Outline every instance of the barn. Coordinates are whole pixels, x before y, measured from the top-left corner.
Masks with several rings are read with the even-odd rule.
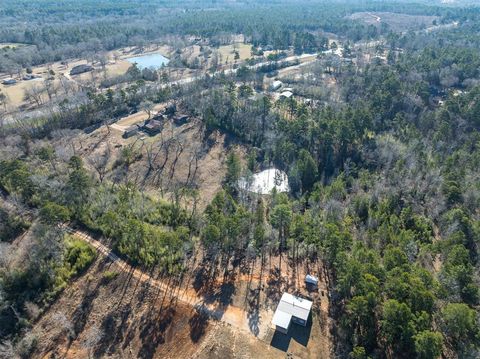
[[[291,322],[304,326],[308,325],[307,324],[313,302],[306,299],[298,297],[288,293],[284,293],[278,305],[272,320],[273,327],[278,331],[285,334],[288,332]]]

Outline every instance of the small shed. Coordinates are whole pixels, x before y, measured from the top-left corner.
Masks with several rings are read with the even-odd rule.
[[[307,274],[305,278],[305,283],[306,283],[313,286],[317,287],[318,285],[318,281],[319,281],[317,277],[313,276],[314,275]]]
[[[281,88],[283,84],[281,81],[277,80],[273,81],[270,87],[271,90],[274,91],[275,91]]]
[[[184,124],[188,122],[189,116],[187,115],[181,114],[183,115],[178,115],[173,117],[173,120],[175,124],[179,126]]]
[[[93,66],[85,64],[81,64],[73,67],[70,72],[70,75],[76,75],[84,73],[93,71],[94,70]]]
[[[292,97],[293,95],[294,94],[290,91],[283,91],[280,95],[281,98],[284,98],[288,99]]]
[[[162,121],[166,119],[165,115],[158,113],[152,117],[151,120]]]
[[[137,125],[133,125],[133,126],[128,127],[124,132],[122,136],[122,137],[126,139],[127,138],[131,137],[137,133],[138,133],[138,127]]]
[[[25,75],[21,78],[25,81],[27,81],[32,80],[37,78],[38,77],[33,74],[27,74]]]
[[[8,79],[6,79],[2,81],[2,84],[5,85],[13,85],[17,83],[18,82],[14,79],[10,78]]]

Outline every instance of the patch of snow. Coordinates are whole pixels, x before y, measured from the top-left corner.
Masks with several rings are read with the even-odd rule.
[[[288,192],[289,190],[288,177],[286,173],[280,170],[273,168],[271,168],[255,174],[248,178],[244,178],[240,179],[238,183],[240,188],[247,191],[265,195],[270,193],[275,187],[278,192]]]

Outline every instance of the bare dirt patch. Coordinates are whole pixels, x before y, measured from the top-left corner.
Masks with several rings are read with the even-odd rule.
[[[88,273],[71,285],[49,309],[34,326],[33,331],[39,339],[39,344],[33,358],[46,358],[54,354],[67,358],[85,358],[92,354],[96,357],[149,358],[175,358],[192,356],[211,329],[207,318],[200,324],[195,321],[196,311],[189,307],[175,302],[171,297],[124,273],[119,273],[117,277],[109,281],[103,275],[113,264],[102,259],[97,261]]]
[[[358,12],[349,16],[350,19],[355,20],[359,20],[369,25],[379,26],[383,23],[387,24],[393,31],[403,32],[410,30],[418,30],[432,25],[434,21],[439,18],[436,16],[429,16],[411,15],[398,13],[382,12]]]
[[[142,132],[127,139],[122,138],[122,130],[129,125],[142,120],[147,115],[140,113],[121,121],[113,128],[104,126],[90,134],[82,133],[71,138],[68,145],[74,148],[76,153],[82,157],[92,173],[97,174],[96,162],[106,157],[105,178],[116,183],[131,181],[151,196],[157,198],[164,198],[170,200],[179,189],[187,188],[196,190],[198,194],[198,210],[204,208],[221,188],[226,170],[225,161],[227,152],[225,141],[225,136],[217,132],[206,136],[202,122],[194,119],[184,125],[178,126],[171,120],[165,120],[162,132],[154,136],[149,136]],[[125,157],[125,150],[132,154],[131,158],[127,161]]]

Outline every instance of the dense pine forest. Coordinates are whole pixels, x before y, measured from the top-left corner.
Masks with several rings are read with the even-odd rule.
[[[7,1],[0,11],[0,42],[29,45],[0,48],[0,72],[13,73],[55,61],[66,61],[128,46],[146,47],[150,42],[167,43],[177,52],[192,41],[214,47],[230,44],[234,35],[243,34],[243,43],[252,45],[252,58],[229,71],[209,69],[189,83],[169,82],[164,71],[152,80],[133,66],[121,80],[53,95],[37,117],[16,115],[0,127],[0,188],[2,192],[0,219],[0,358],[40,357],[41,339],[36,325],[72,283],[87,275],[97,256],[94,248],[65,231],[66,226],[88,231],[129,264],[180,286],[189,274],[190,259],[200,255],[208,271],[208,281],[225,279],[238,262],[252,270],[277,259],[293,269],[300,263],[321,263],[326,273],[332,346],[326,358],[477,358],[480,354],[480,279],[479,275],[480,213],[480,9],[423,2],[263,1],[256,2],[186,1]],[[176,182],[175,170],[187,145],[160,134],[161,140],[150,142],[143,137],[116,147],[109,145],[102,155],[89,155],[105,144],[118,120],[138,111],[150,115],[154,104],[166,104],[196,119],[198,149],[184,166],[185,175]],[[290,192],[263,195],[243,190],[238,182],[272,166],[287,173]],[[210,198],[202,189],[198,164],[223,136],[222,179]],[[350,18],[353,13],[395,13],[415,17],[431,17],[433,31],[423,24],[414,29],[395,30],[387,23],[371,24]],[[313,63],[302,67],[299,61],[285,64],[276,58],[262,67],[260,52],[316,54]],[[279,77],[295,96],[275,98],[264,83]],[[71,344],[83,334],[74,322],[67,335]],[[15,247],[27,240],[27,257],[16,256]],[[291,65],[300,67],[299,76],[281,74]],[[102,131],[87,152],[89,135],[93,130]],[[341,45],[340,56],[327,52]],[[105,284],[115,275],[106,271]]]

